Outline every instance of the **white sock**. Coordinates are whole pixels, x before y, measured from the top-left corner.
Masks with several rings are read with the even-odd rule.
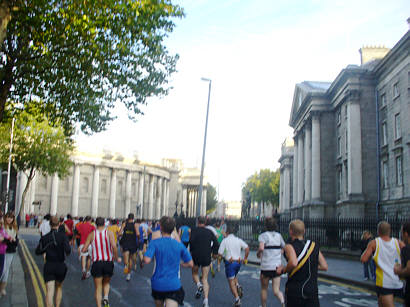
[[[203,303],[206,304],[208,303],[208,299],[206,299],[208,298],[204,299]]]
[[[201,282],[199,282],[196,284],[198,288],[203,285],[201,283]]]
[[[104,296],[103,299],[108,300],[108,295],[106,296]]]

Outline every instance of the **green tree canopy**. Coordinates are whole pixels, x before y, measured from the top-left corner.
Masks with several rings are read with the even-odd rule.
[[[62,127],[55,126],[51,126],[47,118],[43,117],[36,117],[26,112],[21,112],[17,118],[15,124],[12,151],[12,163],[17,171],[24,171],[28,177],[27,184],[24,190],[20,210],[21,210],[27,192],[30,184],[36,172],[46,175],[51,175],[56,173],[62,178],[68,175],[71,164],[70,157],[73,147],[72,140],[65,135]],[[0,124],[0,163],[7,163],[9,157],[10,145],[11,121],[9,122]]]
[[[111,112],[117,102],[122,102],[129,111],[129,117],[133,119],[141,113],[140,104],[146,104],[149,97],[166,95],[169,89],[167,85],[169,76],[174,72],[178,56],[169,54],[163,41],[173,30],[175,25],[172,19],[182,17],[184,13],[181,7],[172,4],[171,0],[146,1],[128,0],[79,1],[75,0],[60,1],[56,0],[2,0],[0,7],[0,96],[0,121],[3,121],[7,104],[11,101],[20,102],[17,106],[24,109],[26,101],[41,100],[51,122],[57,122],[59,118],[66,131],[71,132],[74,123],[79,122],[84,133],[91,133],[103,130],[108,122],[113,119]]]
[[[244,202],[245,206],[249,207],[252,201],[265,205],[266,204],[270,204],[274,207],[279,207],[279,194],[280,174],[280,170],[272,171],[269,169],[262,169],[258,172],[255,172],[252,176],[248,177],[247,181],[243,185],[242,191],[242,195]]]
[[[218,203],[216,188],[209,183],[207,184],[206,205],[206,209],[207,213],[214,211],[216,207],[217,201]]]

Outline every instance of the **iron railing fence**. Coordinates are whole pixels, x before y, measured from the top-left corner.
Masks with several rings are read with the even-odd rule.
[[[359,250],[361,237],[364,231],[368,229],[375,237],[377,234],[377,225],[379,221],[374,218],[313,218],[309,219],[303,219],[305,226],[305,238],[315,241],[323,248],[334,249]],[[243,218],[236,220],[225,220],[226,225],[233,224],[237,236],[243,239],[254,248],[258,245],[258,237],[264,230],[264,219]],[[390,223],[392,229],[391,236],[399,239],[400,233],[401,225],[409,220],[407,217],[396,217],[385,220]],[[276,216],[278,226],[278,230],[282,235],[286,243],[289,237],[289,233],[288,229],[291,218],[287,216]],[[194,228],[196,222],[195,218],[176,218],[177,228],[184,224]],[[211,224],[217,223],[217,219],[210,219]]]

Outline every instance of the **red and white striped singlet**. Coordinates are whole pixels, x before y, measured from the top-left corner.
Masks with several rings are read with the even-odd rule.
[[[94,239],[92,243],[92,248],[93,262],[100,261],[112,261],[113,257],[110,243],[108,234],[106,229],[102,231],[95,230],[94,233]]]

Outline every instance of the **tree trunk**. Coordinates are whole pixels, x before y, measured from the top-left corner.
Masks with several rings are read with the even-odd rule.
[[[25,199],[26,196],[30,186],[30,184],[32,181],[34,177],[35,173],[34,168],[30,168],[30,173],[28,177],[27,182],[22,195],[20,207],[18,214],[16,212],[16,216],[19,215],[22,221],[25,221],[24,210],[23,210]]]
[[[11,20],[10,5],[9,1],[5,0],[7,1],[2,0],[0,4],[0,46],[2,45],[4,41],[7,34],[7,26],[10,20]]]

